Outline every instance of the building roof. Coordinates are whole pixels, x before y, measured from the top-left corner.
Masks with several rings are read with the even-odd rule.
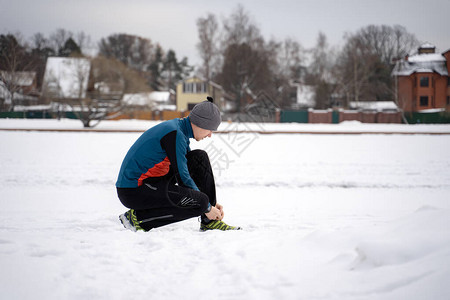
[[[408,57],[408,61],[414,63],[437,62],[444,62],[446,61],[445,57],[441,54],[437,53],[425,53],[423,54],[419,54]]]
[[[122,100],[125,104],[135,106],[153,106],[157,104],[170,104],[170,92],[166,91],[153,91],[155,92],[144,93],[124,94]]]
[[[24,86],[31,86],[33,83],[36,77],[36,72],[31,72],[21,71],[12,73],[10,72],[4,71],[0,71],[0,75],[5,81],[9,81],[13,80],[15,85],[26,87]]]
[[[91,64],[89,59],[81,58],[49,57],[47,60],[46,68],[44,76],[44,86],[47,91],[60,98],[74,99],[75,98],[85,97],[88,83]]]
[[[429,43],[425,43],[423,44],[418,48],[427,49],[434,49],[436,48],[433,44]]]
[[[190,80],[197,79],[200,81],[204,82],[208,82],[209,84],[215,88],[223,90],[223,87],[220,85],[212,81],[213,80],[207,81],[205,78],[198,75],[193,75],[195,76],[192,76],[185,78],[177,83],[177,84],[181,84],[185,82]]]
[[[430,73],[435,72],[443,76],[448,76],[448,73],[446,65],[446,58],[442,54],[436,53],[425,53],[411,56],[401,60],[397,61],[392,73],[393,76],[408,76],[414,73]]]

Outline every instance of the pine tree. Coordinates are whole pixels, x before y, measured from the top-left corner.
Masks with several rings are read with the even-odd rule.
[[[169,89],[175,90],[177,83],[189,75],[192,69],[189,65],[187,58],[183,58],[183,60],[179,62],[176,56],[175,51],[169,50],[163,62],[163,69],[162,76],[165,82],[165,87],[168,91]]]
[[[76,42],[71,38],[69,38],[65,43],[63,47],[63,48],[60,49],[58,54],[62,57],[77,56],[82,56],[82,53],[80,48]]]

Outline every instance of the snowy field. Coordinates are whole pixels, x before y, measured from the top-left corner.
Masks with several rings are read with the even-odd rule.
[[[192,219],[145,233],[124,230],[117,217],[126,210],[116,197],[114,185],[121,161],[140,133],[44,132],[0,131],[0,296],[7,299],[332,299],[450,299],[450,135],[373,135],[221,134],[200,142],[191,141],[191,147],[207,149],[216,172],[219,203],[224,204],[226,223],[242,226],[245,230],[230,232],[199,232],[198,219]],[[382,125],[386,130],[397,125]],[[438,130],[449,130],[448,125]],[[0,125],[11,124],[3,120]]]

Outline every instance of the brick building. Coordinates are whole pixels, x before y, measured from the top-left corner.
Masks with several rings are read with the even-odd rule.
[[[392,74],[394,76],[396,92],[397,102],[400,109],[406,112],[415,112],[430,109],[448,109],[450,106],[450,81],[449,77],[450,71],[450,49],[443,53],[435,53],[435,46],[428,44],[424,44],[418,48],[418,54],[411,56],[407,56],[403,59],[397,61]]]

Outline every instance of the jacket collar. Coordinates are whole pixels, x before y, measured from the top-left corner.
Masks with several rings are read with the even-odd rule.
[[[189,138],[194,138],[192,127],[189,117],[185,117],[185,118],[180,119],[181,126],[180,127],[185,136]]]

